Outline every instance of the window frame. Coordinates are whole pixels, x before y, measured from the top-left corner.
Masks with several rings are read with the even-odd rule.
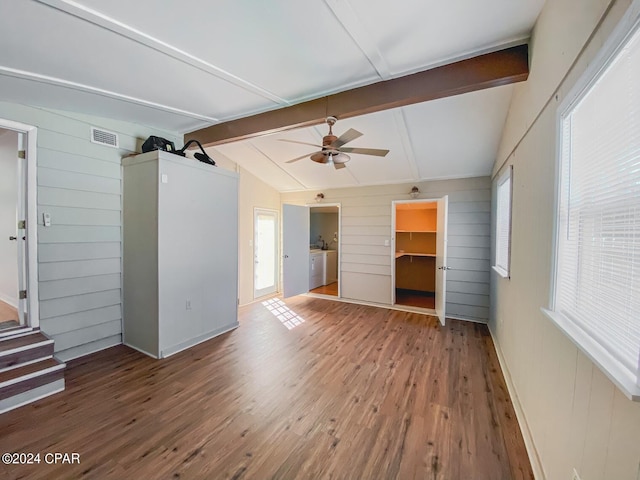
[[[640,365],[638,365],[635,375],[610,353],[607,348],[575,323],[555,310],[557,288],[560,211],[560,198],[562,175],[563,124],[566,118],[572,113],[574,108],[592,89],[615,58],[625,47],[632,36],[640,31],[640,0],[634,0],[620,21],[589,66],[581,75],[557,108],[556,117],[556,156],[554,178],[554,220],[550,292],[547,308],[541,307],[543,313],[589,358],[593,361],[612,382],[632,401],[640,402]]]
[[[494,243],[494,261],[491,268],[503,278],[510,279],[511,271],[511,250],[512,228],[513,185],[513,166],[509,165],[506,170],[498,178],[496,182],[496,217],[494,234],[495,238]],[[506,269],[499,265],[497,261],[498,257],[499,238],[499,223],[500,219],[499,212],[499,194],[500,188],[507,182],[509,182],[508,222],[507,226],[508,232],[506,250],[507,264]]]

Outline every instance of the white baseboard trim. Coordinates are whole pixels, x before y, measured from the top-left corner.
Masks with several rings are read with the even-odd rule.
[[[66,362],[102,351],[115,346],[123,344],[121,340],[119,341],[115,341],[90,350],[76,355],[68,356],[65,355],[65,350],[55,353],[55,356],[60,360]]]
[[[487,325],[489,323],[488,322],[484,320],[474,319],[458,316],[446,315],[446,319],[458,320],[463,321]]]
[[[516,416],[523,438],[534,476],[535,480],[547,480],[543,468],[525,414],[516,391],[508,368],[500,347],[495,338],[490,327],[489,330],[497,356],[515,412]]]
[[[123,341],[123,345],[124,345],[130,348],[146,355],[157,360],[159,357],[145,350],[130,344],[125,341]]]
[[[181,343],[171,346],[160,351],[160,358],[166,358],[177,353],[214,338],[230,331],[238,327],[239,324],[236,320],[234,323],[214,330]]]
[[[0,293],[0,301],[6,303],[12,307],[17,309],[18,307],[18,300],[17,298]]]

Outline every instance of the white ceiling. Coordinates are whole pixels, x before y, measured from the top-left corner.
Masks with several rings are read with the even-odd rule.
[[[544,0],[459,0],[452,2],[417,0],[302,0],[187,0],[160,3],[155,0],[0,0],[0,100],[50,107],[126,120],[172,131],[187,132],[222,121],[239,118],[367,84],[404,75],[521,42],[528,37]],[[354,155],[346,170],[336,171],[306,160],[283,168],[283,161],[306,153],[302,146],[274,142],[275,136],[220,147],[220,151],[281,190],[354,185],[489,173],[508,106],[511,87],[499,88],[337,122],[336,134],[352,127],[366,134],[349,145],[391,149],[388,158],[363,160]],[[316,143],[326,131],[323,126],[282,134],[284,138],[296,138]]]

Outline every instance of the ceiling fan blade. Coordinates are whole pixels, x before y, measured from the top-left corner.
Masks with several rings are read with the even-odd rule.
[[[346,164],[344,163],[336,163],[334,162],[333,164],[335,169],[341,169],[346,168]]]
[[[299,157],[286,161],[285,163],[292,163],[301,160],[310,156],[310,154],[306,154]],[[317,153],[319,152],[315,152],[313,153]]]
[[[312,146],[318,148],[322,148],[322,145],[318,145],[310,143],[297,141],[293,140],[283,139],[278,139],[278,141],[290,143],[300,144],[305,145]]]
[[[382,149],[360,148],[354,148],[346,147],[344,148],[340,148],[341,153],[342,152],[360,154],[378,156],[382,157],[386,156],[389,152],[389,150]]]
[[[348,131],[343,134],[334,142],[330,145],[334,148],[338,148],[347,143],[350,142],[363,135],[362,133],[357,131],[353,129],[349,129]]]

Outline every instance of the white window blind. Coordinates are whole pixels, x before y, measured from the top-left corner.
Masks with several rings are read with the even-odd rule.
[[[602,351],[609,358],[598,362],[601,366],[613,362],[619,384],[630,381],[640,386],[639,370],[640,354],[640,34],[637,30],[577,100],[561,116],[561,145],[554,312],[579,329],[579,333],[589,339],[587,343],[588,354],[597,360]]]
[[[496,202],[497,200],[496,219],[496,228],[495,239],[496,243],[494,268],[502,277],[508,277],[510,270],[510,244],[511,222],[511,186],[512,168],[510,165],[507,170],[499,179],[497,183]]]

